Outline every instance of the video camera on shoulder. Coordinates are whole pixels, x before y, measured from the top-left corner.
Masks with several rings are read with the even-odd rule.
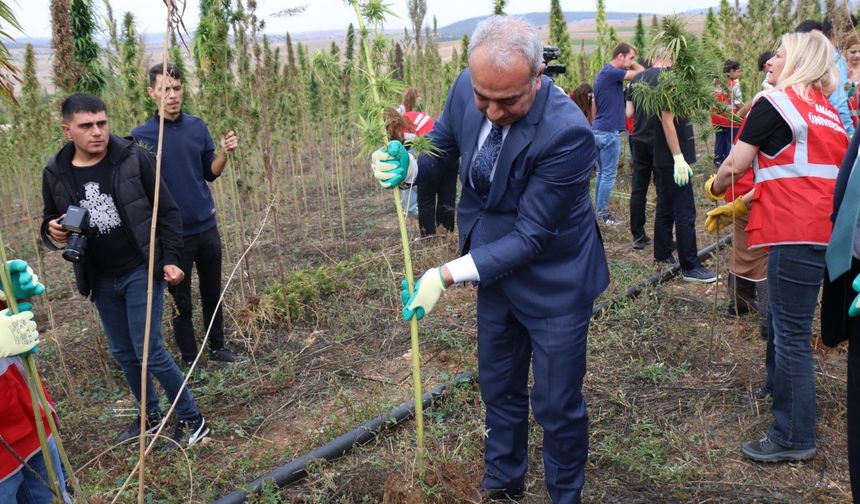
[[[543,74],[554,80],[560,74],[566,73],[566,65],[562,64],[551,64],[549,63],[560,58],[560,48],[553,46],[544,46],[543,51],[543,59],[545,66]]]
[[[87,237],[90,233],[88,210],[71,204],[67,209],[64,217],[60,223],[63,229],[70,233],[67,243],[62,253],[62,257],[71,262],[78,262],[82,260],[85,254],[87,242]]]

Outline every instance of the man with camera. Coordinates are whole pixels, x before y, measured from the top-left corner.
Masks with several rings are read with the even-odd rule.
[[[63,257],[73,262],[78,291],[95,303],[107,337],[110,350],[122,368],[132,392],[140,402],[141,388],[141,367],[147,306],[148,256],[153,253],[156,266],[153,285],[148,373],[159,381],[172,402],[179,395],[176,411],[179,421],[172,437],[183,446],[190,446],[208,434],[209,429],[190,392],[182,387],[183,375],[163,346],[161,330],[163,294],[166,283],[175,285],[183,280],[185,273],[177,266],[182,246],[182,224],[179,211],[165,185],[161,184],[158,208],[155,242],[150,244],[150,231],[156,178],[153,159],[146,151],[130,141],[110,135],[105,104],[96,96],[80,93],[69,97],[62,103],[62,130],[69,141],[44,168],[42,187],[44,208],[41,232],[43,242],[49,249],[68,248]],[[162,420],[158,398],[153,386],[148,381],[146,410],[148,431],[156,429]],[[139,435],[139,422],[135,422],[116,439],[118,443]]]
[[[215,181],[222,173],[228,161],[227,154],[238,148],[238,138],[232,130],[221,137],[221,151],[215,156],[215,147],[206,123],[201,118],[182,112],[184,89],[180,69],[169,63],[165,72],[162,63],[150,68],[148,93],[157,105],[162,102],[164,121],[162,153],[162,177],[177,200],[183,223],[183,248],[178,266],[189,275],[182,281],[167,288],[174,298],[175,312],[172,320],[175,340],[180,350],[183,363],[188,366],[196,359],[198,352],[192,316],[191,268],[196,265],[204,331],[209,327],[209,360],[231,363],[247,361],[247,357],[232,352],[225,344],[223,314],[219,302],[221,295],[222,257],[221,238],[217,227],[215,203],[207,183]],[[132,131],[131,135],[154,153],[158,144],[159,130],[159,117],[157,113]]]

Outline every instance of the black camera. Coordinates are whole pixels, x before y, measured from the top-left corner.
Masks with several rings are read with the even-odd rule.
[[[557,76],[566,72],[566,65],[562,64],[551,64],[549,63],[560,58],[560,48],[553,46],[545,46],[543,49],[543,59],[545,66],[543,74],[554,80]]]
[[[70,233],[67,243],[62,253],[62,257],[71,262],[79,262],[84,256],[86,249],[87,241],[87,237],[90,233],[88,210],[71,204],[67,209],[64,217],[60,223],[63,229]]]

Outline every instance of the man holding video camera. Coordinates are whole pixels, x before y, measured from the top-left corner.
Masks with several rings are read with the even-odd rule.
[[[209,429],[190,392],[182,387],[183,375],[163,346],[161,330],[163,294],[166,284],[178,284],[185,276],[177,266],[182,246],[182,225],[179,211],[167,188],[161,182],[155,242],[149,243],[155,182],[154,161],[146,151],[129,140],[110,135],[104,101],[95,96],[79,92],[69,97],[62,103],[62,129],[69,141],[44,168],[42,186],[44,209],[41,233],[44,244],[51,249],[65,248],[63,257],[73,262],[78,291],[95,303],[106,333],[110,350],[122,368],[132,392],[139,402],[141,394],[141,367],[147,306],[148,256],[152,252],[156,265],[153,292],[148,367],[149,375],[156,377],[172,402],[179,395],[176,411],[179,420],[172,438],[183,447],[190,446],[208,434]],[[155,430],[162,420],[157,393],[147,378],[147,432]],[[139,436],[139,420],[118,436],[117,443]]]

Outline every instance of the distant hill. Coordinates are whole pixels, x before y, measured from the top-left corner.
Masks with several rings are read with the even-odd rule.
[[[459,39],[468,34],[471,34],[478,23],[489,16],[482,16],[467,19],[447,25],[438,29],[438,36],[440,40],[450,40]],[[549,12],[533,12],[525,14],[512,14],[513,16],[524,19],[538,26],[548,25],[549,21]],[[593,20],[596,14],[596,11],[586,11],[584,12],[565,12],[565,21],[569,23],[571,22],[587,20]],[[623,12],[606,12],[607,20],[625,20],[636,18],[639,13]],[[652,13],[642,13],[643,17],[650,17]]]

